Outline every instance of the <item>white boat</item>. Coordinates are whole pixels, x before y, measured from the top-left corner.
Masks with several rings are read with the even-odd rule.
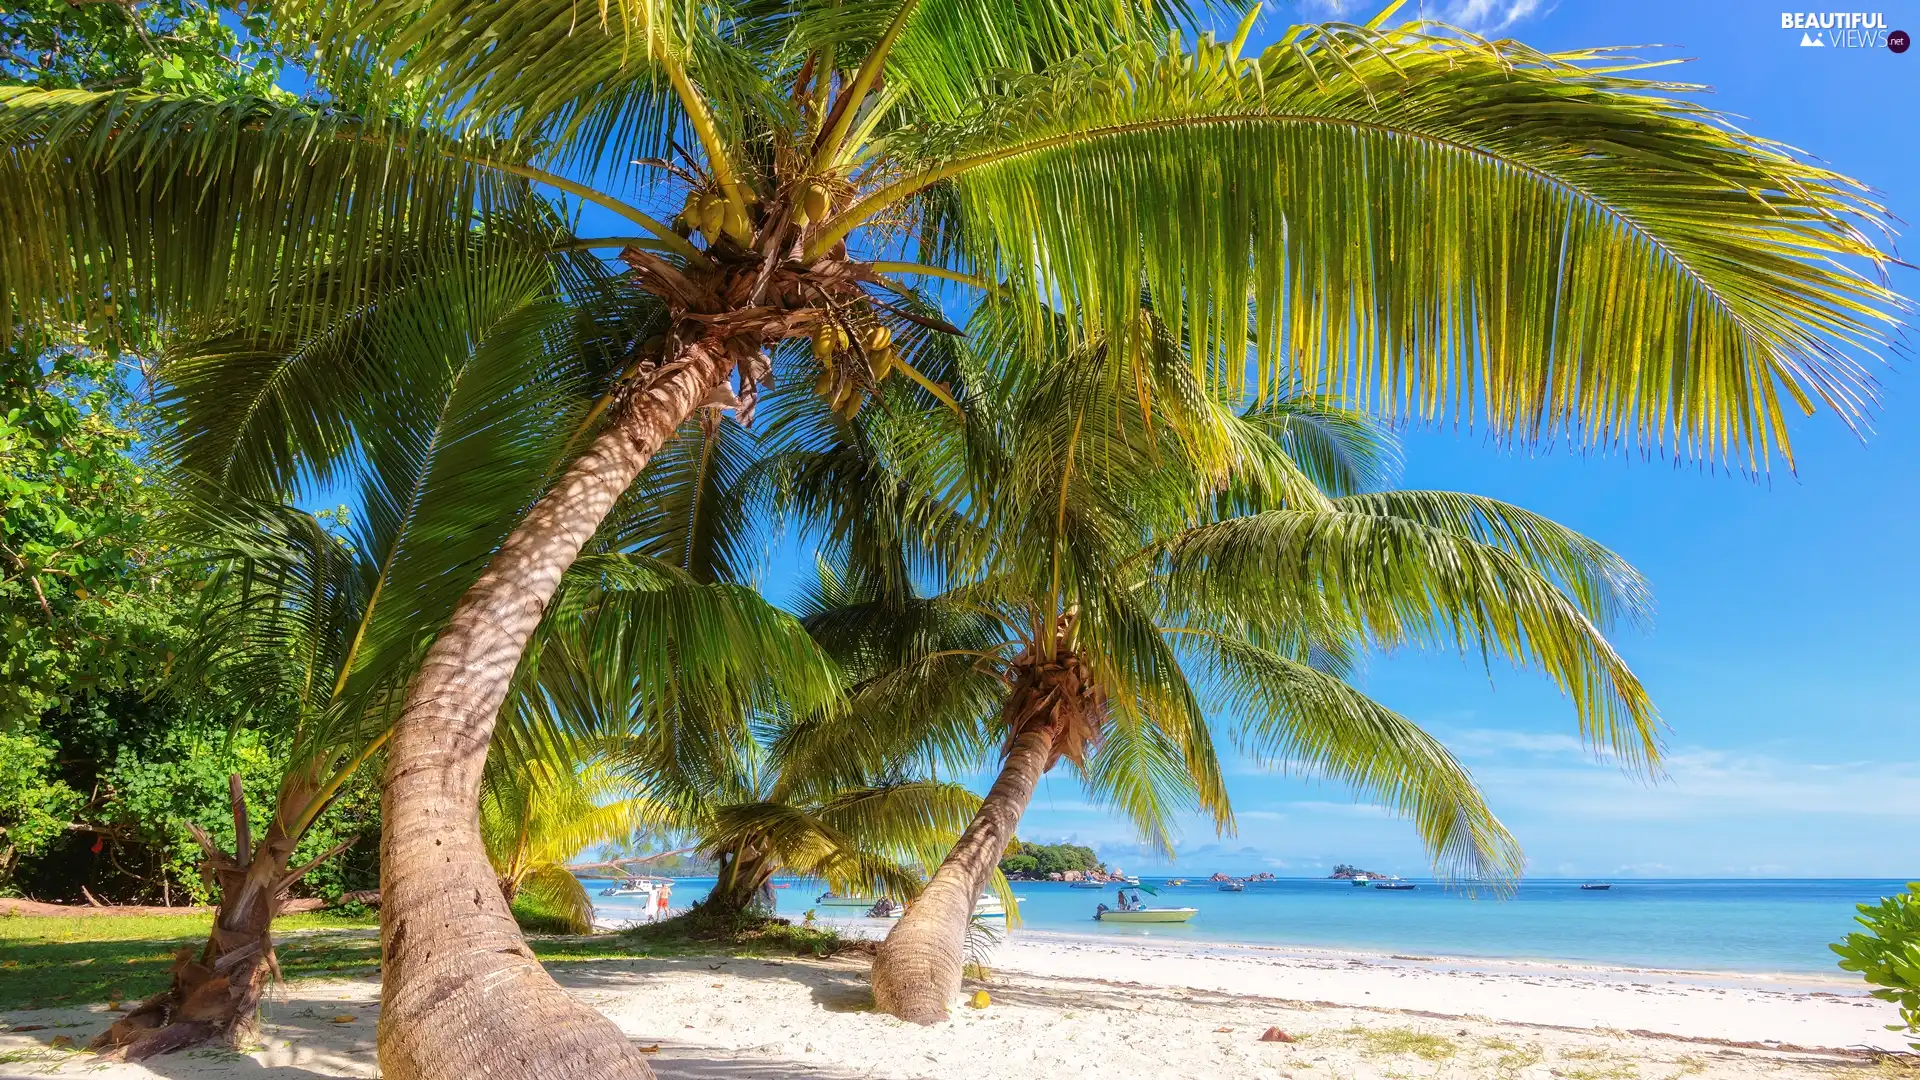
[[[672,879],[656,879],[629,876],[616,885],[600,891],[601,896],[633,899],[638,901],[639,918],[624,920],[626,924],[652,922],[665,919],[669,913],[673,883]]]
[[[1245,891],[1245,883],[1238,881],[1229,881],[1218,884],[1218,891],[1236,893]]]
[[[1110,909],[1102,905],[1095,917],[1098,921],[1120,923],[1184,923],[1192,919],[1197,913],[1197,909],[1190,907],[1147,907],[1124,910]]]
[[[1137,886],[1141,884],[1141,879],[1137,876],[1126,876],[1124,879],[1124,883],[1129,886]]]
[[[997,895],[990,893],[982,893],[975,905],[973,913],[976,917],[989,918],[1004,918],[1006,914],[1005,906]]]

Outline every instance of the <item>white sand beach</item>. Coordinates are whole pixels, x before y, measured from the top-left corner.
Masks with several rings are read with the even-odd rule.
[[[1885,1028],[1895,1011],[1839,978],[1743,976],[1321,953],[1298,950],[1127,944],[1061,935],[1022,934],[998,947],[987,1009],[959,1008],[948,1024],[922,1029],[871,1012],[863,959],[803,960],[692,958],[555,964],[556,977],[653,1053],[663,1078],[993,1078],[997,1080],[1120,1076],[1149,1080],[1226,1075],[1321,1080],[1482,1076],[1495,1080],[1675,1080],[1682,1076],[1825,1078],[1862,1072],[1873,1064],[1867,1048],[1902,1049],[1905,1041]],[[283,987],[268,1007],[265,1044],[249,1054],[203,1049],[136,1065],[110,1064],[50,1044],[62,1034],[80,1045],[109,1021],[104,1006],[3,1014],[5,1028],[40,1025],[39,1030],[0,1032],[0,1076],[83,1075],[119,1080],[378,1076],[374,1039],[378,989],[372,980],[306,980]],[[1296,1042],[1260,1042],[1270,1026]]]

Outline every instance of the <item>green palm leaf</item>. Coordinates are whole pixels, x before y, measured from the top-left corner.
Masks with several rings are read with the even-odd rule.
[[[1411,819],[1443,876],[1506,884],[1518,879],[1525,866],[1519,845],[1494,816],[1467,770],[1438,742],[1412,722],[1382,706],[1344,682],[1279,655],[1216,635],[1183,636],[1182,650],[1196,660],[1224,712],[1237,718],[1233,723],[1238,743],[1262,764],[1335,780]]]
[[[1381,411],[1403,415],[1476,414],[1510,437],[1608,442],[1635,437],[1706,457],[1785,449],[1784,406],[1823,401],[1852,423],[1873,395],[1857,357],[1880,346],[1905,302],[1844,263],[1887,260],[1871,239],[1883,212],[1857,183],[1738,130],[1677,94],[1694,88],[1636,78],[1612,50],[1549,54],[1420,25],[1378,31],[1338,25],[1300,29],[1252,62],[1205,42],[1182,54],[1133,45],[1011,82],[1000,97],[960,121],[899,131],[886,146],[905,176],[875,189],[809,249],[820,250],[850,224],[939,184],[953,188],[974,260],[1036,296],[1056,296],[1109,334],[1124,336],[1143,287],[1163,312],[1177,312],[1197,356],[1239,357],[1246,312],[1253,311],[1258,363],[1270,388],[1296,379]]]

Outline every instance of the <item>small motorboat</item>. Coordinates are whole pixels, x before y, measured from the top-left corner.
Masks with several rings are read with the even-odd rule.
[[[982,893],[974,905],[973,916],[983,918],[1005,918],[1006,914],[1005,906],[997,895],[990,893]]]
[[[599,892],[603,896],[650,896],[658,889],[658,884],[651,879],[629,876],[617,884]]]
[[[1363,888],[1370,884],[1371,878],[1365,875],[1360,875],[1351,879],[1351,883],[1353,887]]]
[[[1192,919],[1198,910],[1192,907],[1143,907],[1124,910],[1113,909],[1101,904],[1095,915],[1097,921],[1120,923],[1185,923]]]
[[[1165,884],[1170,887],[1175,887],[1184,886],[1189,883],[1183,878],[1175,878],[1168,880]]]
[[[618,884],[600,892],[600,896],[630,898],[638,900],[639,918],[626,920],[620,925],[632,925],[638,922],[652,922],[665,919],[670,910],[673,881],[669,879],[658,879],[629,876]],[[631,912],[632,908],[621,904],[621,912]]]
[[[1126,876],[1122,879],[1127,886],[1137,886],[1141,884],[1141,879],[1137,876]]]
[[[818,896],[815,901],[816,906],[825,907],[839,907],[869,909],[875,905],[880,898],[873,896],[843,896],[829,891]]]
[[[1579,887],[1583,891],[1606,891],[1612,888],[1611,882],[1586,882]]]
[[[1417,889],[1417,885],[1411,882],[1391,881],[1374,882],[1372,886],[1376,890],[1389,891],[1409,891]]]
[[[1245,891],[1245,883],[1240,881],[1229,881],[1218,884],[1218,891],[1237,893]]]

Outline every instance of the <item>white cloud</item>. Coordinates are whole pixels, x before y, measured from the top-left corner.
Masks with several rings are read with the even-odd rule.
[[[1595,752],[1573,735],[1562,733],[1547,733],[1478,728],[1445,732],[1443,741],[1456,754],[1463,757],[1485,756],[1500,751],[1516,751],[1535,754],[1593,757]]]
[[[1664,757],[1665,776],[1655,783],[1637,780],[1607,766],[1541,766],[1506,764],[1476,767],[1474,771],[1498,810],[1509,813],[1521,809],[1556,817],[1590,820],[1680,820],[1741,815],[1850,815],[1920,819],[1920,767],[1913,763],[1869,761],[1827,763],[1796,761],[1767,755],[1692,748],[1670,753]]]
[[[1365,803],[1348,803],[1314,800],[1302,800],[1286,803],[1288,807],[1302,811],[1356,817],[1388,817],[1393,815],[1393,811],[1386,807]]]

